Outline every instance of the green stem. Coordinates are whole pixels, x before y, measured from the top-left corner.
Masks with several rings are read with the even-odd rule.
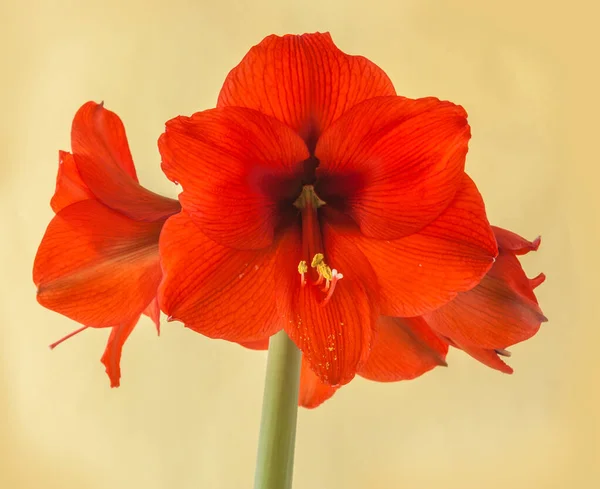
[[[300,377],[301,353],[283,330],[271,337],[269,346],[257,458],[254,489],[290,489],[292,482],[298,400]]]

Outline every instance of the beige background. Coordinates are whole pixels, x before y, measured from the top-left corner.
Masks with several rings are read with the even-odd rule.
[[[357,380],[319,409],[300,412],[295,479],[295,489],[500,488],[600,488],[599,318],[598,143],[597,79],[591,71],[598,58],[597,17],[584,4],[570,1],[560,8],[530,0],[493,2],[367,1],[198,0],[2,1],[0,8],[0,130],[0,302],[0,488],[231,489],[251,487],[266,356],[225,343],[208,340],[175,324],[165,325],[160,339],[145,319],[125,346],[123,387],[112,391],[99,360],[108,331],[90,331],[50,353],[46,345],[76,327],[74,323],[37,305],[31,277],[32,260],[51,213],[48,203],[53,190],[58,148],[68,149],[72,115],[85,100],[102,100],[124,120],[142,184],[173,197],[177,192],[160,173],[156,140],[166,119],[213,106],[223,78],[251,46],[270,33],[330,30],[341,49],[370,57],[388,72],[399,93],[410,96],[436,95],[465,105],[474,131],[467,167],[486,198],[491,221],[529,236],[544,235],[542,250],[524,261],[530,276],[545,270],[549,281],[539,289],[540,301],[550,321],[532,341],[513,348],[513,377],[492,372],[456,351],[449,356],[450,365],[413,382],[386,385]]]

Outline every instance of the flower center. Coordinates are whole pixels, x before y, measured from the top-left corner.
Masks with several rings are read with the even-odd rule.
[[[297,265],[302,287],[307,285],[306,275],[310,274],[310,284],[314,286],[321,286],[321,291],[326,295],[321,305],[326,305],[331,298],[336,286],[337,282],[343,278],[343,274],[332,268],[326,263],[318,216],[318,208],[326,204],[317,195],[312,185],[304,185],[300,195],[293,205],[301,211],[302,219],[302,255],[304,259]],[[310,271],[307,264],[310,263]]]

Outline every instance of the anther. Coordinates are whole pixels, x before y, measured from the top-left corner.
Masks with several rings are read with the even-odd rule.
[[[298,271],[301,276],[301,286],[305,286],[306,282],[305,274],[307,273],[308,269],[307,264],[305,260],[301,260],[303,261],[300,261],[298,267]]]

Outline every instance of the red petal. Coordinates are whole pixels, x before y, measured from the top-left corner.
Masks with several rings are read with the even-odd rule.
[[[163,270],[165,275],[159,291],[159,300],[162,310],[173,319],[183,321],[186,326],[206,336],[237,342],[254,342],[270,336],[281,329],[275,306],[274,277],[276,273],[274,266],[275,251],[270,248],[258,251],[238,251],[217,244],[205,236],[186,213],[182,212],[168,220],[161,235],[160,246]]]
[[[419,232],[408,237],[390,241],[365,238],[355,232],[356,244],[368,258],[376,273],[381,289],[381,302],[382,314],[403,317],[417,316],[443,305],[455,297],[457,293],[474,287],[490,268],[497,253],[494,237],[486,217],[484,205],[476,186],[468,176],[464,174],[462,185],[453,202],[436,220]]]
[[[328,303],[323,305],[324,295],[319,287],[308,284],[301,286],[297,266],[301,258],[301,241],[296,229],[289,229],[278,251],[276,289],[279,313],[283,320],[285,330],[302,351],[311,368],[322,381],[333,386],[348,383],[367,359],[370,349],[377,315],[375,295],[377,288],[376,278],[367,260],[353,244],[351,239],[340,236],[329,225],[323,225],[323,237],[327,263],[344,274],[344,278],[337,285]]]
[[[143,313],[143,314],[147,316],[152,320],[155,325],[158,335],[160,335],[160,309],[158,301],[158,298],[155,297],[146,308]]]
[[[168,122],[166,130],[158,142],[163,159],[162,168],[170,179],[180,182],[184,190],[180,197],[183,206],[206,236],[223,245],[243,249],[254,249],[266,247],[273,241],[274,230],[278,223],[280,212],[279,205],[282,199],[291,199],[290,205],[300,192],[300,174],[303,170],[302,162],[309,156],[305,145],[295,133],[277,120],[248,109],[233,107],[201,111],[190,118],[181,116]]]
[[[119,117],[114,113],[105,109],[102,104],[88,102],[79,109],[74,118],[71,133],[73,156],[82,180],[96,197],[109,207],[135,219],[148,221],[161,220],[179,211],[180,207],[178,201],[158,195],[140,186],[138,182],[123,125]]]
[[[333,396],[337,389],[336,387],[323,383],[311,369],[308,362],[303,357],[301,368],[300,388],[299,393],[299,406],[311,409],[319,406],[325,401]]]
[[[517,255],[522,255],[532,251],[537,251],[541,243],[541,237],[537,237],[533,242],[526,240],[517,234],[499,227],[492,226],[500,250],[513,253]]]
[[[381,316],[377,324],[377,334],[368,360],[358,373],[362,376],[371,380],[383,382],[391,382],[413,379],[427,372],[437,366],[446,366],[445,358],[449,346],[444,342],[433,332],[422,318],[396,318]]]
[[[119,387],[121,374],[120,363],[123,345],[127,339],[137,323],[139,318],[134,320],[112,328],[104,354],[101,358],[101,362],[105,365],[106,371],[110,379],[111,387]]]
[[[51,200],[51,206],[55,213],[72,204],[83,200],[96,199],[81,179],[72,155],[69,152],[59,151],[59,167],[56,182],[56,187],[55,192]]]
[[[161,275],[158,251],[158,240],[161,224],[134,221],[93,200],[86,200],[72,205],[59,212],[50,223],[40,245],[35,260],[33,274],[34,281],[38,288],[38,301],[44,306],[90,327],[103,327],[126,323],[139,316],[156,294]]]
[[[462,107],[433,98],[413,100],[401,97],[381,97],[361,103],[344,115],[320,138],[315,153],[320,162],[318,195],[324,200],[334,205],[339,201],[358,223],[364,235],[379,239],[394,239],[409,235],[421,229],[442,213],[452,200],[461,184],[470,132],[466,113]]]
[[[470,346],[456,345],[461,349],[477,360],[491,368],[507,374],[511,374],[515,371],[501,359],[495,350],[491,349],[487,349]]]
[[[269,36],[250,50],[237,67],[232,70],[225,81],[218,100],[218,106],[240,106],[254,109],[278,119],[297,131],[312,149],[321,132],[351,107],[364,100],[374,97],[395,94],[393,86],[386,74],[372,62],[361,56],[352,56],[344,53],[335,46],[329,34],[316,34]]]
[[[264,338],[264,339],[256,341],[250,342],[240,342],[239,344],[244,347],[250,349],[259,351],[263,351],[268,349],[269,345],[269,338]]]
[[[529,279],[529,284],[532,290],[536,288],[540,285],[545,282],[546,278],[545,273],[541,273],[536,276],[536,277]]]
[[[469,291],[461,293],[452,301],[444,306],[425,315],[426,320],[434,330],[452,339],[463,346],[467,345],[490,349],[504,348],[527,339],[536,334],[545,318],[537,303],[531,284],[521,268],[517,257],[509,253],[501,252],[492,268],[477,287]]]

